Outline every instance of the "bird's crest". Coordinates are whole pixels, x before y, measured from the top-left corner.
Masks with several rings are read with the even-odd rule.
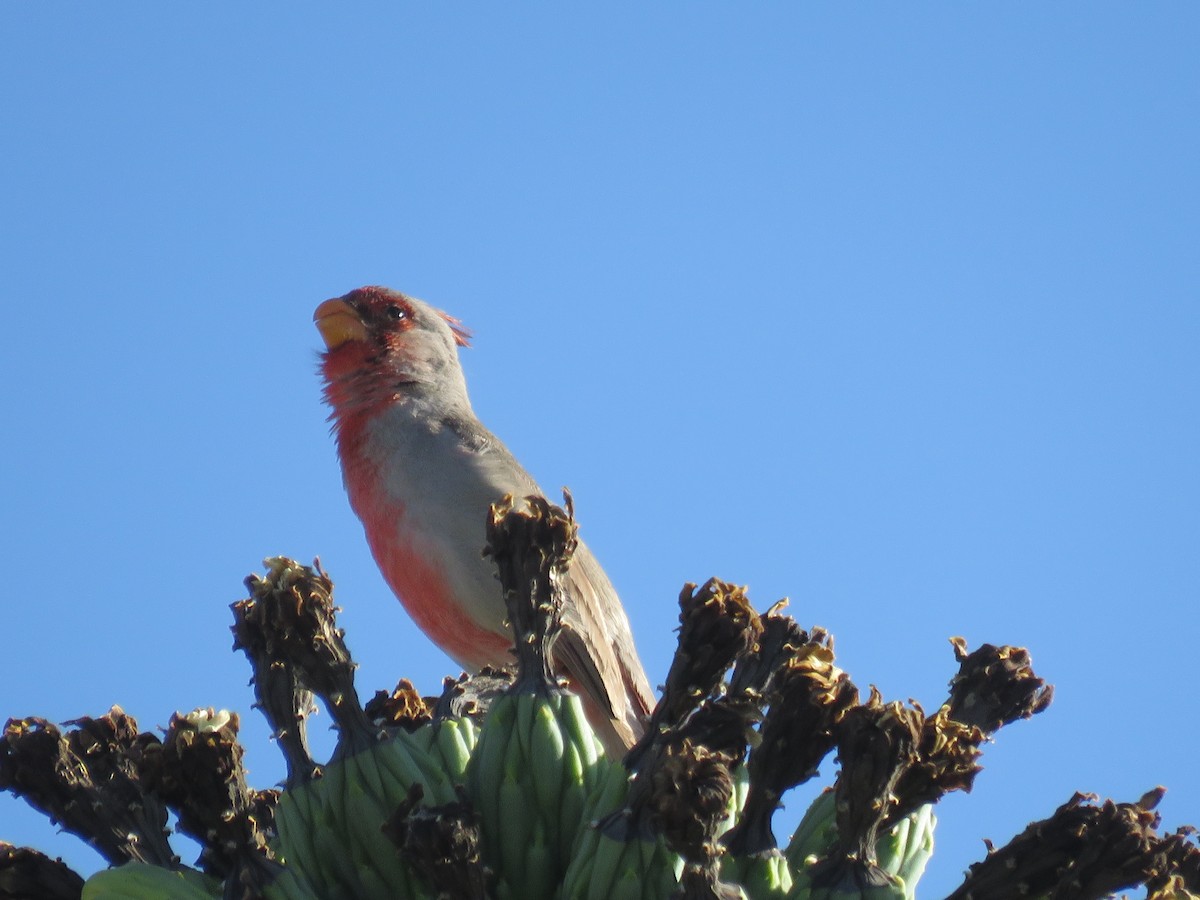
[[[469,347],[472,334],[470,330],[465,327],[459,319],[439,310],[440,315],[449,325],[453,333],[456,345],[463,347]]]

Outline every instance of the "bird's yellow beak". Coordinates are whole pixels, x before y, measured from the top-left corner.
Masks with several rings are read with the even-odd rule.
[[[333,350],[345,343],[356,340],[366,340],[368,336],[366,326],[353,308],[342,299],[331,299],[320,304],[314,312],[314,321],[328,349]]]

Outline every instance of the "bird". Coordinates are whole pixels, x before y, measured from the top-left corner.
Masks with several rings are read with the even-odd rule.
[[[382,576],[419,628],[458,664],[470,671],[513,664],[513,640],[494,566],[482,553],[488,509],[508,493],[517,498],[543,494],[532,477],[498,438],[477,419],[469,399],[458,350],[469,345],[470,334],[457,319],[419,299],[385,287],[367,286],[318,304],[313,318],[325,345],[319,366],[346,492]],[[587,546],[580,541],[568,568],[563,628],[552,649],[554,669],[581,698],[588,716],[608,753],[622,753],[641,737],[655,698],[637,653],[629,621],[612,584]]]

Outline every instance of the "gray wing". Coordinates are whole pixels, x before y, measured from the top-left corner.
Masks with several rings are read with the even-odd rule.
[[[586,545],[580,542],[567,570],[567,591],[563,629],[553,649],[555,667],[582,696],[591,722],[611,755],[621,755],[641,736],[654,702],[654,695],[637,654],[627,616],[609,579]],[[448,415],[441,423],[456,433],[463,451],[489,460],[491,471],[504,474],[504,479],[497,479],[496,500],[506,491],[520,497],[535,493],[546,496],[501,441],[473,418]]]
[[[622,755],[642,734],[649,714],[654,705],[654,695],[636,651],[628,619],[612,585],[594,557],[584,544],[580,543],[567,572],[569,596],[564,615],[564,628],[554,648],[555,662],[587,699],[589,716],[611,755]]]

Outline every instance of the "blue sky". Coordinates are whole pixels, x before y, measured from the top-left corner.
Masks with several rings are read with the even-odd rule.
[[[264,555],[319,556],[334,578],[365,696],[405,675],[431,693],[454,668],[409,622],[378,576],[344,494],[318,391],[313,307],[360,284],[386,283],[458,315],[477,335],[463,359],[476,409],[549,491],[571,486],[584,534],[623,596],[652,682],[667,673],[680,584],[716,575],[746,585],[761,609],[786,595],[798,620],[832,630],[842,663],[860,685],[936,707],[955,668],[947,637],[1025,645],[1058,694],[1048,713],[1000,733],[973,794],[946,800],[924,897],[949,892],[966,865],[1081,789],[1128,801],[1163,783],[1165,825],[1200,822],[1195,673],[1200,525],[1200,166],[1200,10],[1187,4],[692,5],[361,5],[336,14],[313,3],[166,9],[144,4],[70,9],[11,3],[0,10],[0,282],[5,310],[3,483],[6,650],[0,657],[0,714],[67,719],[121,705],[147,728],[201,704],[240,710],[253,783],[267,787],[283,769],[251,702],[246,661],[230,651],[229,606]],[[8,797],[0,799],[0,838],[46,848],[88,871],[100,858]],[[787,830],[812,788],[776,820]]]

